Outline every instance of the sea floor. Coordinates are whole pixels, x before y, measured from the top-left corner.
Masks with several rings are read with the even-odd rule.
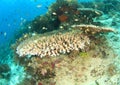
[[[91,50],[86,53],[81,53],[76,56],[77,55],[73,55],[73,57],[70,57],[65,55],[61,55],[62,61],[59,63],[55,64],[55,77],[49,80],[56,83],[50,85],[119,85],[120,85],[120,73],[119,66],[120,64],[119,60],[119,56],[116,51],[119,49],[115,50],[112,48],[114,44],[112,42],[112,47],[110,46],[109,45],[106,49],[106,46],[101,46],[101,45],[96,46],[94,50]],[[44,85],[49,85],[46,81],[49,81],[43,79],[43,81],[38,81],[40,82]],[[111,46],[111,43],[110,44]]]
[[[59,64],[55,71],[56,73],[56,78],[55,76],[54,81],[57,83],[54,85],[120,85],[120,52],[120,27],[119,25],[117,26],[113,26],[113,28],[115,27],[118,32],[114,34],[115,33],[111,33],[107,35],[106,35],[108,43],[108,48],[102,48],[105,50],[106,54],[103,53],[105,56],[100,57],[102,52],[96,48],[97,49],[89,51],[86,57],[78,56],[72,59],[71,61],[69,58],[65,57],[65,60]],[[99,46],[98,47],[99,49]],[[98,57],[95,57],[96,56]]]
[[[120,84],[119,80],[120,81],[119,71],[116,66],[117,61],[116,63],[117,58],[116,60],[116,55],[113,50],[109,49],[107,49],[107,54],[104,56],[98,57],[101,55],[99,51],[97,53],[93,53],[96,51],[94,50],[93,52],[93,50],[87,53],[87,55],[82,57],[83,56],[78,56],[74,58],[71,60],[65,57],[64,61],[63,61],[59,64],[58,64],[55,73],[56,71],[56,74],[55,79],[54,79],[56,83],[55,85],[64,85],[62,84],[67,85],[118,85]],[[107,57],[105,56],[108,55]]]

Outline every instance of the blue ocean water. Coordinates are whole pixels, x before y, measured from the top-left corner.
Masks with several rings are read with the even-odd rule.
[[[0,42],[1,40],[0,44],[6,43],[6,41],[7,41],[12,37],[16,30],[20,28],[21,25],[27,21],[29,21],[35,18],[35,16],[36,16],[46,13],[47,9],[48,10],[47,8],[51,3],[55,1],[56,0],[38,0],[34,1],[36,0],[31,0],[27,1],[21,0],[17,1],[19,0],[1,0],[0,3],[0,29],[1,34],[0,35]]]
[[[19,66],[18,64],[14,64],[13,57],[14,56],[12,50],[10,48],[11,43],[16,40],[13,38],[17,30],[21,28],[22,25],[28,21],[29,21],[33,20],[36,16],[40,15],[45,14],[48,9],[48,6],[52,3],[56,1],[54,0],[0,0],[0,66],[4,65],[2,64],[8,65],[11,70],[6,74],[8,76],[6,76],[2,73],[0,73],[0,85],[16,85],[16,83],[20,82],[25,75],[24,72],[23,67]],[[5,68],[7,68],[6,66]]]
[[[10,40],[11,36],[12,38],[17,29],[19,29],[25,22],[33,20],[36,16],[40,15],[45,14],[48,9],[48,6],[52,3],[56,1],[54,0],[31,0],[27,1],[21,0],[17,1],[19,0],[1,0],[0,3],[0,13],[1,11],[0,16],[0,42],[1,40],[0,44],[3,44]],[[92,0],[79,0],[79,2],[90,2],[94,0]]]
[[[0,65],[3,65],[3,63],[6,67],[6,69],[8,64],[8,73],[4,74],[0,73],[0,85],[15,85],[21,81],[26,75],[26,73],[24,71],[24,67],[20,66],[19,64],[15,64],[13,59],[14,55],[14,51],[10,49],[11,44],[15,42],[17,40],[14,37],[17,31],[26,23],[30,21],[34,20],[34,18],[40,15],[41,15],[45,14],[48,10],[48,6],[49,6],[57,0],[0,0]],[[84,2],[89,3],[87,2],[101,1],[101,2],[105,0],[79,0],[79,2]],[[107,18],[105,22],[105,20],[102,22],[100,23],[107,23],[107,20]],[[109,23],[111,19],[108,21],[108,24]],[[116,27],[115,25],[112,27]],[[102,17],[106,17],[106,14],[105,16]],[[116,51],[119,52],[119,50]],[[113,15],[112,17],[114,17]],[[117,36],[119,36],[118,34]]]

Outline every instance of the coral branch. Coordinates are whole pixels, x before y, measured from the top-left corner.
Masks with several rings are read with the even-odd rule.
[[[92,35],[91,34],[93,35],[102,33],[115,32],[116,32],[114,29],[110,28],[103,27],[92,25],[72,25],[71,27],[74,29],[78,29],[82,31],[86,34]]]

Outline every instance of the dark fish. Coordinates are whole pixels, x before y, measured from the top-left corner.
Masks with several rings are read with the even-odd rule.
[[[3,35],[5,38],[7,34],[6,32],[2,33],[4,32],[0,32],[0,35]]]
[[[48,9],[48,6],[45,6],[46,9]]]
[[[3,32],[0,32],[0,34],[3,34]]]

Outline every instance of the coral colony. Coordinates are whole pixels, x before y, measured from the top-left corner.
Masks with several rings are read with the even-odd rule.
[[[77,33],[66,33],[62,34],[56,34],[51,36],[41,37],[37,38],[39,39],[29,39],[24,42],[21,43],[17,48],[17,53],[20,55],[18,56],[34,55],[40,56],[41,58],[47,56],[56,56],[62,54],[70,53],[73,50],[84,50],[87,45],[89,45],[90,41],[88,37],[84,35]]]
[[[84,7],[80,5],[80,6],[75,2],[77,1],[68,2],[64,0],[57,0],[56,3],[54,3],[49,7],[48,12],[44,15],[36,17],[29,25],[28,23],[27,30],[27,31],[31,32],[42,33],[51,31],[59,29],[66,29],[66,30],[70,28],[71,25],[78,24],[90,24],[99,25],[97,24],[101,25],[100,24],[99,22],[94,22],[93,19],[102,15],[103,15],[103,12],[100,11],[95,9],[89,8],[82,8]]]
[[[85,49],[89,48],[90,44],[90,40],[88,36],[83,34],[82,33],[78,31],[79,32],[70,32],[54,34],[50,36],[46,36],[40,37],[38,35],[24,41],[19,45],[18,46],[16,50],[18,51],[15,53],[19,54],[20,57],[28,55],[34,55],[42,57],[40,58],[47,56],[57,56],[57,55],[69,53],[74,50],[80,50],[85,51]],[[114,30],[113,29],[109,29],[96,26],[92,25],[76,25],[72,26],[73,28],[74,29],[79,29],[85,33],[90,34],[92,33],[93,35],[96,34],[104,32],[114,32]]]
[[[116,31],[113,29],[108,27],[104,27],[102,23],[98,21],[99,22],[94,22],[94,19],[103,15],[103,12],[99,11],[100,10],[90,8],[86,8],[85,9],[83,5],[78,5],[77,1],[67,0],[57,0],[56,2],[49,7],[48,12],[44,15],[36,17],[36,18],[27,25],[24,29],[26,32],[26,28],[28,33],[24,34],[23,37],[20,37],[14,46],[16,57],[16,62],[18,57],[18,59],[20,64],[23,64],[28,75],[31,75],[31,77],[25,79],[20,85],[63,85],[62,81],[65,82],[65,81],[61,80],[61,76],[68,75],[74,76],[73,75],[81,81],[75,81],[79,83],[75,85],[84,85],[82,84],[81,84],[83,76],[87,76],[83,79],[87,78],[88,78],[89,81],[94,81],[95,78],[91,78],[91,76],[90,75],[82,74],[84,72],[99,76],[101,77],[104,74],[100,72],[107,71],[111,74],[113,74],[113,70],[109,69],[114,67],[114,65],[110,65],[110,68],[109,68],[105,67],[107,66],[106,62],[110,61],[109,60],[104,62],[102,59],[107,58],[105,57],[113,54],[110,54],[112,49],[108,49],[107,40],[105,36],[106,34],[111,32],[115,33]],[[95,66],[97,67],[96,69],[93,63],[98,63],[99,66]],[[97,81],[95,85],[99,85]],[[99,73],[98,67],[100,69],[101,69]],[[69,80],[65,79],[64,79],[66,82]],[[84,59],[88,57],[90,58],[86,59]],[[86,60],[88,60],[87,63],[86,62],[85,64]],[[105,65],[100,65],[103,63]],[[86,67],[86,64],[90,64],[88,65]],[[64,72],[62,70],[65,68]],[[66,72],[66,69],[70,69],[68,70]],[[84,71],[80,72],[82,71],[80,70],[86,70]],[[89,80],[89,79],[93,79],[94,80]],[[64,84],[67,85],[71,85],[69,84]],[[72,85],[76,84],[74,83],[75,84],[70,84]],[[70,74],[68,73],[71,72]]]

